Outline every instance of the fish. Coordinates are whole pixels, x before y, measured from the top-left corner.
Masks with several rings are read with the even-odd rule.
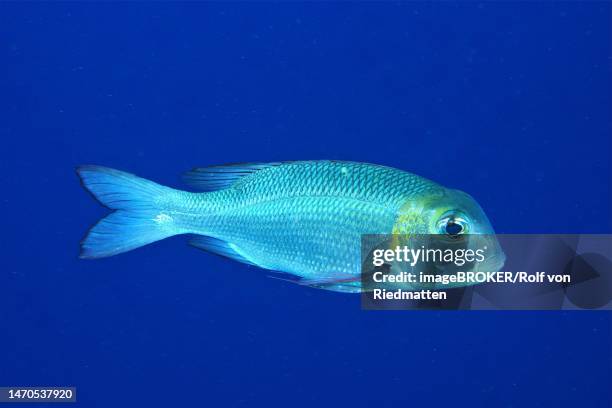
[[[192,191],[181,190],[161,185],[127,172],[96,165],[83,165],[76,169],[82,185],[102,204],[113,211],[92,227],[81,242],[80,258],[91,259],[113,256],[177,235],[191,234],[190,244],[196,248],[280,274],[290,281],[304,285],[339,292],[358,293],[364,291],[360,277],[362,264],[361,239],[365,234],[392,234],[411,237],[417,234],[439,234],[452,237],[468,234],[486,235],[492,262],[484,267],[493,270],[503,264],[504,254],[494,237],[494,230],[483,210],[473,198],[462,191],[446,188],[435,182],[412,173],[381,165],[355,162],[328,160],[312,160],[263,163],[243,163],[197,168],[186,173],[183,178]]]

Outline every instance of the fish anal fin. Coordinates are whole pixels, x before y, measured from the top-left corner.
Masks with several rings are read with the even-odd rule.
[[[189,240],[189,245],[207,252],[250,265],[257,266],[257,267],[267,269],[265,266],[256,263],[243,254],[237,246],[231,243],[215,238],[202,235],[196,235]]]
[[[239,262],[260,267],[262,267],[250,260],[241,253],[237,246],[228,242],[211,237],[198,235],[189,240],[190,245],[202,250],[213,253],[217,255],[232,259]]]

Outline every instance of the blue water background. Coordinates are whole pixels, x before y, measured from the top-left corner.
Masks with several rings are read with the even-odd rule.
[[[264,271],[197,251],[177,237],[114,258],[92,261],[78,260],[78,243],[89,226],[107,212],[81,189],[73,167],[84,162],[120,168],[172,186],[181,186],[179,174],[193,167],[233,162],[308,159],[339,159],[379,163],[408,170],[472,194],[485,209],[498,233],[611,233],[611,6],[609,2],[431,3],[56,3],[0,3],[0,385],[75,385],[81,407],[131,406],[290,407],[336,406],[608,407],[612,405],[611,313],[585,312],[364,312],[357,297],[305,288],[267,278]]]

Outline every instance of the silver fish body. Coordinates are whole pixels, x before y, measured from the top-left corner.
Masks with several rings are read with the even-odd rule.
[[[461,220],[467,234],[492,234],[492,229],[483,211],[474,200],[465,193],[447,189],[427,179],[397,169],[371,164],[335,161],[302,161],[261,164],[243,164],[196,169],[186,175],[186,181],[200,192],[188,192],[168,188],[123,172],[96,166],[84,166],[78,169],[84,185],[103,203],[116,211],[95,226],[84,241],[82,255],[86,257],[110,256],[170,236],[180,234],[194,234],[193,245],[262,268],[291,274],[318,287],[345,292],[360,292],[361,253],[360,248],[361,237],[365,234],[437,234],[441,232],[440,220]],[[131,237],[133,229],[125,223],[135,226],[141,236]]]

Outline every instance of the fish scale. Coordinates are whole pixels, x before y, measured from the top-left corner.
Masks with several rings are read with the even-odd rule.
[[[254,263],[269,269],[284,271],[306,278],[332,276],[339,274],[360,274],[360,257],[359,244],[362,234],[391,233],[399,207],[407,198],[423,192],[440,189],[439,185],[418,176],[381,166],[329,161],[290,163],[259,170],[238,180],[228,189],[213,193],[202,193],[197,197],[203,202],[194,208],[194,215],[177,221],[187,232],[211,236],[234,244],[237,250]],[[219,211],[206,217],[201,216],[215,199],[224,205],[213,205]],[[300,254],[315,254],[306,257]]]

